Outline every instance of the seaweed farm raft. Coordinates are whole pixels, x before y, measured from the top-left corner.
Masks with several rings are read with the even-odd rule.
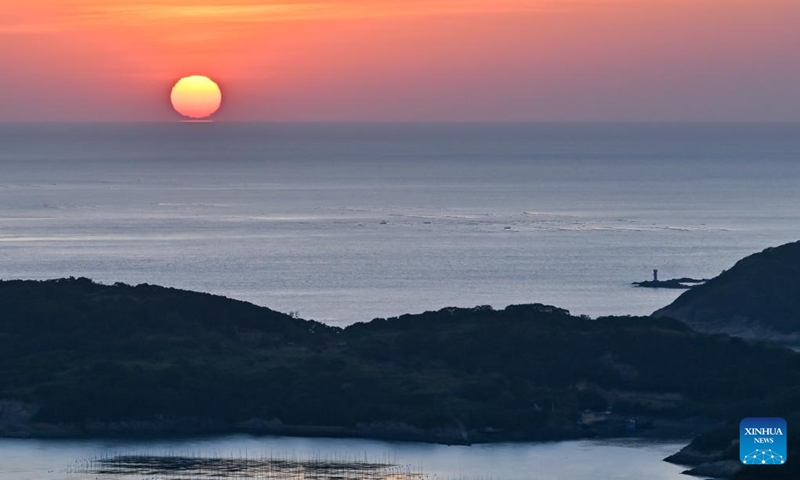
[[[365,458],[359,459],[345,457],[319,458],[298,458],[289,456],[243,457],[231,457],[227,458],[195,456],[151,455],[116,454],[82,460],[69,467],[67,473],[74,474],[76,479],[84,478],[156,480],[200,480],[204,479],[233,480],[421,480],[430,478],[419,469],[411,465],[399,465],[389,461],[374,461]]]

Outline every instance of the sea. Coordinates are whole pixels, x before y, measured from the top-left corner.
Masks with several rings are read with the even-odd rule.
[[[673,301],[681,291],[633,288],[632,282],[650,279],[655,268],[661,277],[712,278],[747,255],[800,238],[800,124],[241,124],[223,123],[149,124],[0,124],[0,279],[90,278],[103,283],[154,284],[219,294],[338,326],[448,307],[544,303],[586,316],[647,315]],[[481,479],[629,478],[678,479],[681,468],[660,461],[685,443],[624,440],[454,447],[347,440],[224,437],[140,444],[79,441],[0,440],[0,479],[78,478],[69,465],[99,453],[143,449],[208,453],[240,451],[387,453],[446,478]]]
[[[681,291],[633,288],[631,282],[650,279],[655,268],[661,277],[711,278],[747,255],[800,238],[800,124],[281,124],[168,123],[157,124],[0,124],[0,279],[45,279],[75,276],[107,283],[147,283],[220,294],[337,326],[442,308],[537,303],[559,306],[581,316],[647,315],[673,301]]]

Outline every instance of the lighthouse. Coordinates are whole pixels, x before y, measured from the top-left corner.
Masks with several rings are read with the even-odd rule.
[[[654,269],[653,272],[653,282],[658,282],[658,269]]]

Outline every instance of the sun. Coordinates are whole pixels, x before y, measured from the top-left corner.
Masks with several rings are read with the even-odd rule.
[[[171,102],[173,107],[177,112],[185,117],[192,119],[205,119],[211,116],[220,108],[222,100],[222,94],[218,85],[208,77],[199,75],[195,75],[180,79],[174,86],[171,93]]]

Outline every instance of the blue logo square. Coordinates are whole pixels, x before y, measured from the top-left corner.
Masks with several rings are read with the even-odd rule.
[[[740,459],[743,464],[750,465],[783,465],[787,460],[787,422],[781,418],[746,418],[740,422]]]

